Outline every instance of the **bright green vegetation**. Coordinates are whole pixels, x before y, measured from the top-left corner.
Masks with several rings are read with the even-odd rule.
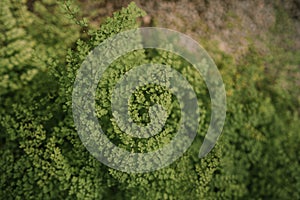
[[[155,172],[140,174],[128,174],[108,168],[92,157],[82,144],[75,129],[72,116],[71,103],[72,88],[77,71],[88,52],[110,36],[139,26],[136,19],[146,14],[133,3],[106,20],[98,30],[87,30],[86,22],[78,20],[79,27],[74,25],[74,15],[70,14],[68,18],[54,0],[37,0],[29,11],[24,1],[2,0],[0,4],[0,110],[0,156],[0,199],[190,199],[300,199],[300,128],[299,113],[300,102],[299,79],[296,75],[299,71],[300,55],[299,50],[289,50],[288,44],[280,48],[270,47],[271,53],[262,56],[253,45],[246,55],[238,61],[207,42],[204,46],[214,59],[222,74],[227,92],[227,117],[223,132],[215,148],[203,159],[198,159],[198,151],[209,123],[209,96],[204,83],[189,64],[177,56],[161,51],[135,51],[114,62],[100,83],[97,92],[97,111],[99,122],[111,140],[121,147],[139,152],[148,151],[166,143],[171,139],[180,116],[176,100],[165,88],[152,85],[140,88],[131,99],[131,113],[134,120],[139,123],[148,123],[147,107],[155,102],[159,102],[170,110],[171,114],[164,131],[149,140],[135,140],[121,133],[111,119],[109,100],[113,86],[124,73],[137,65],[149,62],[169,64],[183,74],[195,89],[198,99],[202,116],[198,135],[193,144],[183,156],[167,168]],[[274,39],[285,22],[278,20],[273,32]],[[278,18],[283,15],[280,10]]]

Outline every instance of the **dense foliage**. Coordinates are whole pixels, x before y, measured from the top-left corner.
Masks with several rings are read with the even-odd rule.
[[[223,132],[217,145],[207,157],[199,159],[197,155],[210,120],[209,95],[203,80],[187,62],[180,57],[164,51],[156,50],[141,50],[133,52],[116,60],[105,73],[98,86],[96,98],[96,105],[99,121],[109,138],[120,147],[138,152],[143,152],[158,148],[171,140],[180,116],[176,99],[166,88],[150,85],[140,88],[132,95],[130,113],[137,123],[149,123],[148,109],[151,104],[159,102],[168,109],[170,116],[163,131],[149,140],[131,138],[119,130],[110,111],[110,98],[114,85],[124,73],[136,66],[145,63],[157,63],[168,64],[184,75],[195,89],[202,116],[198,134],[193,144],[183,156],[168,167],[154,172],[138,174],[130,174],[111,169],[99,162],[85,149],[76,131],[72,116],[72,89],[77,70],[90,51],[107,38],[122,31],[131,29],[139,26],[138,18],[146,14],[133,3],[106,20],[98,30],[89,30],[85,22],[75,18],[71,3],[58,4],[53,0],[38,0],[29,5],[27,1],[1,0],[0,5],[0,89],[0,133],[0,151],[1,155],[0,168],[0,199],[190,199],[300,199],[300,158],[299,87],[295,86],[292,74],[299,69],[300,51],[286,53],[285,49],[273,48],[271,54],[263,57],[253,45],[239,62],[208,42],[204,45],[214,59],[221,72],[226,86],[227,96],[227,117]],[[62,7],[69,13],[64,15]]]

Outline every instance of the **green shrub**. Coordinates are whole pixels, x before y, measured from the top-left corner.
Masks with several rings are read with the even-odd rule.
[[[299,53],[293,55],[283,63],[278,59],[261,57],[253,46],[240,62],[211,45],[206,45],[207,49],[213,56],[222,74],[227,92],[227,117],[223,132],[215,148],[204,158],[198,159],[198,151],[210,121],[209,97],[207,89],[202,79],[189,63],[174,54],[159,50],[141,50],[129,53],[115,61],[104,74],[98,85],[96,96],[96,104],[97,116],[103,129],[111,140],[121,147],[139,152],[149,151],[149,146],[154,149],[164,145],[172,139],[180,114],[178,110],[178,103],[171,93],[163,87],[149,85],[139,88],[130,99],[130,111],[134,120],[138,123],[149,123],[148,109],[151,104],[159,102],[169,109],[170,116],[163,131],[149,140],[135,139],[122,134],[117,126],[109,109],[113,87],[122,75],[129,70],[143,63],[158,63],[170,65],[184,75],[194,88],[202,115],[197,136],[193,144],[184,155],[170,166],[154,172],[133,174],[124,173],[107,167],[94,158],[83,145],[75,129],[71,110],[73,84],[77,72],[83,61],[90,51],[110,36],[139,26],[137,18],[146,14],[133,3],[106,20],[98,30],[92,30],[80,34],[80,29],[85,31],[86,27],[71,26],[71,21],[64,17],[55,1],[47,0],[36,1],[28,11],[24,1],[3,0],[0,4],[0,29],[3,33],[0,37],[0,96],[1,100],[0,139],[0,197],[4,199],[184,199],[300,199],[299,141],[299,101],[294,99],[298,96],[280,88],[280,84],[270,85],[271,77],[265,71],[265,67],[271,60],[275,67],[281,64],[295,65],[294,59],[299,60]],[[288,77],[282,78],[290,84]]]

